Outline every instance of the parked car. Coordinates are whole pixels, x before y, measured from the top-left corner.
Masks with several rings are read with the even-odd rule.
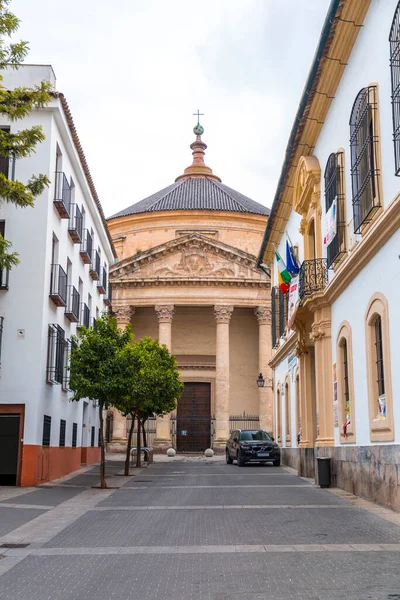
[[[278,445],[268,433],[262,430],[234,430],[226,444],[226,460],[227,464],[232,464],[236,459],[238,466],[242,467],[248,462],[257,462],[264,463],[272,461],[274,466],[280,466],[281,458],[281,453]]]

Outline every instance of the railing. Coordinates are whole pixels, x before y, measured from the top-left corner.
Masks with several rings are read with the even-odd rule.
[[[65,311],[65,316],[72,322],[79,322],[80,295],[78,291],[74,286],[70,285],[67,291],[68,296],[67,299],[67,305]]]
[[[90,325],[90,310],[87,304],[85,303],[81,303],[80,314],[79,327],[84,326],[88,328]]]
[[[212,448],[215,434],[215,421],[214,417],[203,417],[195,416],[177,416],[171,417],[171,431],[172,445],[177,451],[184,452],[202,452],[208,448]]]
[[[51,269],[50,297],[57,306],[65,307],[67,300],[67,274],[60,265],[56,264],[51,264]]]
[[[313,294],[324,290],[328,282],[328,271],[326,259],[319,259],[307,260],[302,263],[299,276],[299,294],[300,300],[313,295]]]
[[[101,275],[97,285],[97,288],[100,294],[105,294],[107,290],[107,272],[104,266],[101,270]]]
[[[93,242],[92,237],[88,229],[83,229],[82,240],[80,251],[80,255],[83,263],[87,264],[91,264],[92,260],[92,251]]]
[[[100,256],[97,250],[93,250],[92,255],[92,261],[91,266],[89,270],[90,275],[93,280],[99,280],[100,278]]]
[[[9,288],[9,270],[7,269],[0,269],[0,290],[8,290]]]
[[[152,417],[146,420],[144,430],[145,428],[146,438],[144,442],[141,427],[141,444],[149,447],[153,447],[153,442],[156,436],[156,417]],[[132,445],[136,447],[137,433],[137,427],[138,423],[136,418],[133,431]],[[132,421],[132,417],[128,416],[126,420],[126,433],[127,437],[128,437]]]
[[[112,301],[112,289],[111,284],[112,283],[108,282],[107,290],[107,294],[104,299],[104,304],[105,302],[106,306],[110,306]]]
[[[83,234],[83,217],[78,205],[74,203],[71,206],[69,222],[68,229],[69,234],[74,243],[81,243]]]
[[[240,430],[253,429],[257,430],[260,428],[259,415],[248,415],[244,412],[243,414],[235,415],[230,415],[229,420],[230,434],[235,430],[240,429]]]
[[[63,172],[55,171],[55,183],[54,204],[61,218],[70,218],[71,193],[71,188],[65,175]]]

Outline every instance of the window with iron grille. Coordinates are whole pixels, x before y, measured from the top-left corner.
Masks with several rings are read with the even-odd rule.
[[[59,442],[59,446],[61,447],[65,447],[66,431],[66,421],[62,419],[60,421],[60,427]]]
[[[390,51],[391,88],[392,94],[391,98],[392,106],[393,133],[395,168],[395,175],[400,177],[400,1],[396,8],[392,23],[389,37]]]
[[[327,240],[327,266],[330,267],[336,262],[346,253],[346,223],[345,206],[344,183],[344,157],[342,152],[338,153],[332,153],[329,157],[326,165],[324,177],[325,189],[326,230]]]
[[[51,417],[46,415],[44,415],[43,422],[43,428],[42,445],[45,446],[50,446],[51,428]]]
[[[361,90],[357,96],[352,109],[350,120],[351,177],[352,183],[354,226],[354,233],[361,233],[363,229],[373,218],[377,211],[381,207],[378,182],[379,173],[377,161],[378,141],[377,132],[377,86],[369,86]]]
[[[272,286],[271,293],[271,323],[272,343],[272,347],[275,347],[279,339],[279,297],[278,288]]]
[[[71,353],[73,345],[70,339],[66,339],[64,342],[64,347],[63,368],[62,389],[65,391],[70,391],[69,382],[70,384],[70,361]]]
[[[92,426],[91,431],[91,446],[94,447],[95,443],[95,428],[96,427]]]
[[[0,173],[4,174],[6,176],[5,177],[9,178],[9,173],[10,157],[8,156],[0,155]],[[10,127],[0,127],[0,130],[5,132],[6,133],[10,133]]]
[[[5,269],[0,269],[0,289],[7,290],[8,290],[9,276],[9,270]],[[5,238],[5,220],[0,220],[0,236],[4,238]],[[2,172],[1,169],[0,167],[0,172]]]
[[[48,331],[48,343],[47,366],[47,382],[54,384],[62,384],[64,376],[65,345],[65,332],[59,325],[51,324]]]
[[[77,445],[77,423],[73,423],[72,428],[72,447],[76,447]]]
[[[345,404],[344,403],[345,410],[345,414],[348,415],[350,414],[350,398],[349,387],[348,364],[348,357],[347,342],[344,338],[341,345],[342,349],[343,371],[343,389]]]
[[[381,317],[377,316],[374,324],[375,334],[376,361],[377,384],[379,397],[385,393],[384,366],[383,355],[382,332],[382,324]]]
[[[284,336],[287,329],[288,315],[288,301],[289,295],[288,293],[284,294],[279,287],[279,337]]]

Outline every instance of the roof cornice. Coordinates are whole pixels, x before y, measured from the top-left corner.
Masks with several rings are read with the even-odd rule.
[[[269,263],[273,257],[274,245],[278,245],[292,210],[292,190],[295,174],[300,157],[312,154],[349,57],[369,7],[371,0],[331,0],[318,45],[291,131],[278,184],[257,262],[258,266],[264,263]]]

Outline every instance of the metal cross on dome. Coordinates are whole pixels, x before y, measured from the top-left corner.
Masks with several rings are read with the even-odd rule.
[[[199,108],[197,112],[198,113],[193,113],[193,116],[197,116],[198,118],[198,125],[200,124],[199,122],[199,118],[200,116],[204,116],[204,113],[200,113],[199,110]]]

